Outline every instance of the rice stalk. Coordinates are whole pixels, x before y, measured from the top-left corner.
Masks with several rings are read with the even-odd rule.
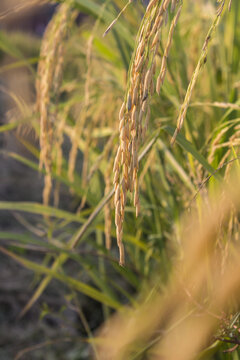
[[[85,123],[86,115],[85,116],[86,108],[85,110],[81,104],[77,111],[79,112],[75,125],[73,133],[72,131],[71,144],[71,149],[69,153],[68,164],[68,177],[71,182],[75,181],[74,180],[74,171],[76,166],[76,162],[78,150],[78,141],[81,135],[84,128]]]
[[[195,102],[190,104],[191,107],[200,106],[206,106],[220,108],[225,109],[240,110],[240,106],[237,104],[236,103],[220,102],[214,101],[216,102]]]
[[[216,151],[219,149],[224,148],[228,148],[227,150],[221,159],[220,164],[220,166],[226,162],[230,155],[234,147],[239,147],[240,143],[239,139],[240,131],[240,125],[237,123],[234,127],[234,123],[232,124],[227,125],[221,129],[212,143],[211,147],[211,151],[208,157],[210,163],[214,160]],[[225,142],[221,142],[222,138],[231,128],[232,126],[233,128],[233,133]]]
[[[108,140],[102,152],[98,157],[94,164],[91,167],[88,174],[87,181],[89,182],[94,174],[99,168],[101,161],[106,160],[108,160],[110,153],[114,153],[116,150],[116,146],[114,145],[114,141],[116,136],[116,132],[113,132],[113,133]]]
[[[56,138],[54,152],[55,157],[56,161],[56,175],[60,177],[62,171],[63,157],[63,152],[62,147],[64,140],[64,130],[68,111],[68,107],[66,107],[63,113],[58,116],[58,125],[56,131]],[[59,203],[60,191],[60,185],[61,185],[59,181],[57,181],[54,190],[54,207],[58,207]]]
[[[87,48],[86,56],[87,70],[86,78],[84,88],[84,103],[80,105],[82,109],[80,113],[76,122],[75,129],[76,133],[72,141],[71,148],[69,156],[68,177],[70,181],[74,182],[74,173],[75,169],[78,150],[78,138],[81,136],[86,123],[88,114],[88,110],[90,103],[90,78],[92,67],[91,58],[93,35],[91,35],[88,41]],[[88,146],[86,146],[83,163],[83,174],[85,173],[84,179],[86,180],[86,167],[87,161],[86,157],[87,157]]]

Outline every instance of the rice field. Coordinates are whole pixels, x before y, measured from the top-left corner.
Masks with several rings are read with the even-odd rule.
[[[67,324],[62,343],[69,343],[61,349],[58,330],[42,339],[34,337],[12,354],[17,359],[89,359],[116,360],[151,359],[170,360],[239,359],[240,331],[239,291],[240,287],[239,226],[240,189],[239,185],[240,85],[240,4],[238,0],[149,0],[94,0],[24,1],[0,5],[0,97],[2,121],[0,131],[3,140],[0,149],[3,172],[0,208],[2,216],[0,236],[0,252],[10,268],[15,263],[28,274],[32,281],[21,285],[26,299],[14,319],[18,325],[36,308],[41,325],[46,317],[62,319],[63,312],[73,311],[81,329],[75,332],[76,323]],[[32,21],[34,9],[39,12],[45,6],[52,6],[50,18],[29,31],[18,29],[25,16]],[[59,300],[63,306],[54,311],[45,299],[52,285],[54,301]],[[20,169],[19,176],[10,167]],[[16,282],[19,274],[13,275]]]

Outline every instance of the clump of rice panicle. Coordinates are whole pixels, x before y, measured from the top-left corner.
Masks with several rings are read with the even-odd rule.
[[[170,27],[169,34],[162,61],[160,72],[157,79],[156,91],[159,92],[165,78],[167,65],[167,59],[171,45],[174,29],[177,23],[182,7],[181,2],[176,0],[151,0],[148,5],[137,36],[135,51],[133,55],[129,71],[127,89],[124,101],[119,112],[119,122],[120,142],[115,159],[113,173],[114,171],[114,180],[115,196],[114,200],[115,208],[115,220],[117,236],[117,241],[120,253],[120,265],[124,265],[124,249],[122,241],[123,223],[127,192],[128,191],[133,194],[136,211],[136,216],[138,216],[140,210],[139,193],[138,168],[138,154],[140,146],[145,137],[151,115],[150,108],[150,99],[155,91],[154,77],[156,72],[156,59],[158,52],[161,36],[161,29],[168,21],[168,15],[169,7],[173,11],[178,3],[180,5]]]
[[[40,53],[40,59],[38,67],[36,86],[37,99],[36,108],[40,115],[40,168],[44,167],[46,172],[44,180],[43,201],[44,205],[48,205],[52,186],[52,178],[51,174],[53,158],[53,144],[55,143],[62,142],[62,137],[58,130],[56,133],[60,135],[56,140],[55,130],[58,126],[56,119],[58,114],[51,107],[52,99],[56,102],[57,100],[62,79],[63,66],[64,62],[64,42],[70,22],[72,18],[72,1],[68,1],[58,7],[56,13],[48,25],[43,38]],[[61,145],[58,152],[58,155],[61,159]],[[63,127],[61,122],[61,124],[61,130]],[[60,160],[57,164],[61,164]]]

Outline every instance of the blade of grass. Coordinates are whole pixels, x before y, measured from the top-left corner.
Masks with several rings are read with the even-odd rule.
[[[177,134],[176,136],[176,140],[181,147],[186,151],[192,154],[195,159],[201,164],[203,165],[203,166],[209,173],[214,174],[215,172],[215,170],[207,161],[196,149],[189,141],[185,139],[185,137],[181,134]],[[161,128],[173,137],[174,131],[173,127],[169,126],[166,126]],[[219,180],[220,180],[223,178],[218,174],[213,175]]]
[[[39,203],[29,202],[8,202],[0,201],[0,210],[20,211],[27,212],[33,214],[39,214],[43,216],[51,216],[57,218],[64,219],[70,221],[84,223],[85,219],[78,215],[73,214],[69,212],[62,210],[49,206],[45,206]]]

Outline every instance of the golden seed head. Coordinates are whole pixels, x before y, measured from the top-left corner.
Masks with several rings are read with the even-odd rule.
[[[136,49],[133,56],[132,64],[128,78],[127,93],[125,102],[123,103],[119,113],[119,121],[120,145],[116,157],[114,165],[115,201],[115,206],[116,214],[115,218],[117,237],[120,255],[120,263],[124,264],[124,250],[122,242],[123,222],[126,201],[127,191],[134,192],[134,205],[136,208],[136,216],[138,216],[140,209],[138,182],[138,150],[147,130],[150,117],[150,99],[154,92],[154,77],[156,70],[156,58],[163,24],[167,19],[167,14],[170,0],[151,0],[147,6],[146,13],[143,19],[137,41]],[[156,90],[158,94],[166,73],[167,62],[173,31],[176,24],[176,19],[174,19],[171,25],[167,43],[162,61],[160,74],[157,79]],[[172,0],[172,6],[175,5]]]

